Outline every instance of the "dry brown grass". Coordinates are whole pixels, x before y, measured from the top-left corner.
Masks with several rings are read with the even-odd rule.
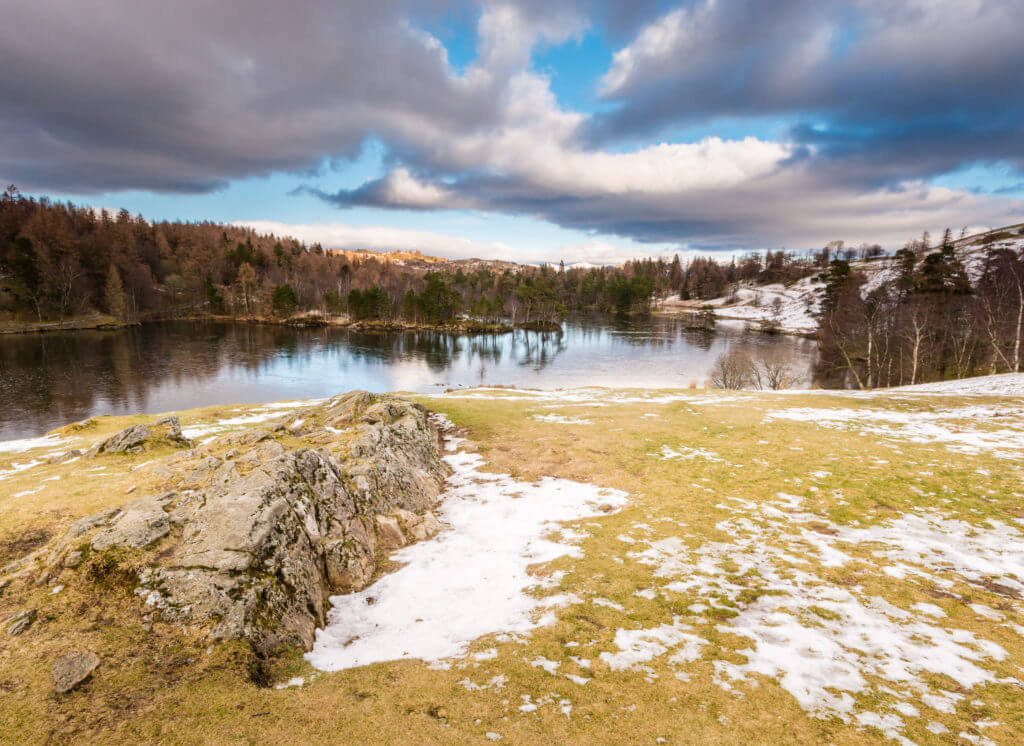
[[[482,743],[486,732],[500,733],[504,743],[686,743],[874,743],[886,740],[879,731],[809,716],[781,686],[767,678],[726,693],[714,680],[714,660],[742,662],[746,640],[719,628],[722,614],[693,622],[709,643],[682,682],[663,658],[648,663],[654,676],[610,670],[597,656],[613,649],[615,630],[661,625],[698,599],[683,596],[640,598],[634,592],[657,584],[650,567],[627,560],[628,546],[616,538],[649,523],[653,537],[676,535],[681,521],[689,534],[719,541],[729,539],[716,527],[727,514],[720,506],[726,494],[757,500],[797,489],[794,482],[823,467],[831,473],[828,490],[803,493],[823,528],[856,520],[868,525],[915,506],[953,510],[974,522],[1019,517],[1021,468],[1017,463],[988,456],[952,455],[942,447],[901,443],[898,450],[876,438],[790,421],[763,422],[766,408],[850,406],[850,400],[830,396],[722,395],[689,392],[693,400],[544,409],[497,394],[481,400],[421,396],[424,404],[446,413],[467,432],[493,469],[528,479],[554,475],[626,490],[633,502],[619,514],[584,521],[583,557],[561,559],[538,572],[565,571],[558,590],[621,603],[625,611],[584,602],[560,609],[555,625],[537,629],[524,644],[479,639],[472,650],[495,648],[498,656],[485,661],[458,660],[446,671],[415,661],[384,663],[332,674],[317,674],[295,653],[272,661],[267,674],[273,682],[304,675],[306,686],[277,690],[252,683],[252,654],[239,644],[210,644],[162,624],[148,631],[126,581],[103,584],[83,573],[64,574],[65,589],[54,596],[47,585],[0,596],[0,617],[28,605],[40,609],[33,629],[16,639],[0,634],[0,742],[283,743]],[[75,466],[41,466],[0,483],[0,535],[15,543],[17,531],[56,531],[74,517],[124,502],[134,457],[110,456],[95,462],[109,465],[110,478],[86,480]],[[921,600],[937,604],[950,616],[945,622],[1002,644],[1009,656],[992,668],[1013,677],[1024,663],[1024,639],[1005,626],[973,615],[956,595],[987,604],[1023,624],[1019,602],[992,588],[936,588],[873,574],[857,564],[821,570],[823,577],[842,587],[860,586],[904,609]],[[1015,685],[976,686],[954,714],[929,712],[925,718],[907,718],[906,736],[922,743],[941,741],[923,728],[929,720],[1008,744],[1024,739],[1024,699]],[[65,697],[55,696],[49,681],[49,661],[68,647],[93,648],[103,661],[91,681]],[[711,449],[724,461],[663,461],[650,455],[666,443]],[[559,671],[589,677],[584,687],[529,664],[538,655],[560,663]],[[594,421],[590,427],[544,423],[530,417],[543,410]],[[508,677],[504,687],[469,691],[459,682],[485,683],[498,674]],[[237,414],[223,409],[186,414],[182,423]],[[56,474],[44,491],[16,500],[11,495]],[[124,417],[96,424],[91,440],[124,425]],[[520,712],[523,696],[552,699],[535,712]],[[741,602],[753,602],[763,591],[753,577]],[[974,724],[987,716],[1001,724],[981,730]],[[922,404],[892,401],[881,406],[908,409]],[[569,656],[591,659],[592,669],[581,669]],[[558,707],[563,698],[573,705],[568,717]],[[888,701],[864,702],[884,712]],[[826,624],[827,614],[807,610]]]

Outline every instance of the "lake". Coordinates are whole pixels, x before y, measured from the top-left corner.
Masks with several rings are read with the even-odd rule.
[[[0,336],[0,441],[41,434],[58,426],[95,415],[170,411],[215,404],[258,403],[285,399],[326,397],[347,390],[434,392],[454,387],[484,385],[553,388],[586,385],[629,387],[684,387],[706,379],[717,355],[734,345],[756,351],[771,348],[787,356],[804,375],[806,386],[817,345],[811,340],[783,335],[770,336],[746,330],[743,324],[720,322],[714,334],[687,329],[679,319],[666,317],[640,319],[588,316],[565,322],[562,332],[518,332],[500,335],[460,336],[435,332],[369,333],[334,328],[298,329],[268,325],[197,322],[168,322],[115,331],[92,331]]]

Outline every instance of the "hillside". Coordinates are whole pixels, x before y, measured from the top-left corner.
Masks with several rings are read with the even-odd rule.
[[[380,580],[363,591],[334,597],[328,624],[304,658],[299,650],[258,661],[237,640],[212,640],[159,614],[136,592],[138,563],[175,545],[174,531],[146,549],[59,567],[5,584],[0,607],[7,628],[34,611],[26,630],[0,636],[0,741],[306,742],[332,740],[401,743],[647,742],[1014,743],[1024,739],[1020,671],[1024,664],[1024,518],[1020,507],[1024,457],[1024,376],[1008,375],[888,391],[770,393],[691,390],[466,390],[418,398],[444,430],[449,479],[436,514],[446,528],[436,537],[393,552]],[[51,458],[152,417],[102,418],[37,439],[0,445],[0,548],[5,562],[51,546],[83,515],[162,495],[188,472],[163,468],[168,452],[101,454],[92,460]],[[241,462],[251,428],[267,430],[278,453],[346,440],[345,425],[323,430],[320,413],[339,399],[258,407],[223,407],[180,413],[183,435],[197,439],[198,454]],[[50,665],[71,649],[99,657],[92,675],[69,694],[54,695]]]

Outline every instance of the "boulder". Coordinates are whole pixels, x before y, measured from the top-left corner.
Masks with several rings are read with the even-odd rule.
[[[364,407],[375,398],[361,392],[299,413],[296,418],[350,415],[373,448],[300,448],[288,451],[274,439],[260,437],[231,462],[208,457],[184,480],[198,487],[159,505],[171,526],[181,526],[180,538],[172,534],[170,548],[160,553],[161,560],[141,569],[138,593],[155,615],[171,623],[203,628],[215,639],[245,637],[258,652],[269,653],[289,644],[310,648],[316,628],[325,624],[330,595],[364,588],[372,579],[380,553],[408,543],[394,511],[401,510],[404,522],[422,527],[439,525],[431,514],[429,521],[415,514],[436,504],[446,473],[435,429],[422,407],[387,396],[372,414],[373,424],[360,419]],[[138,528],[143,517],[134,503],[99,536],[125,535],[120,523]],[[155,505],[148,506],[153,522],[164,533]],[[232,445],[241,446],[245,438],[232,438]],[[427,536],[430,530],[418,529],[417,536]],[[128,519],[129,508],[140,516]]]
[[[124,429],[104,440],[96,443],[87,451],[86,456],[91,458],[103,453],[137,453],[143,450],[144,443],[151,440],[163,440],[178,445],[190,446],[190,442],[181,432],[178,416],[167,416],[159,419],[151,425],[137,424]]]
[[[288,416],[289,423],[301,419],[310,423],[310,432],[337,436],[320,423],[346,421],[346,434],[331,438],[302,439],[306,446],[288,450],[272,436],[277,425],[223,436],[208,446],[229,459],[193,452],[172,455],[159,462],[177,474],[178,490],[155,496],[141,496],[119,508],[76,521],[56,546],[50,564],[53,573],[72,571],[81,564],[84,541],[96,552],[117,546],[139,551],[136,594],[143,600],[148,618],[191,628],[214,639],[247,638],[259,654],[268,654],[286,646],[311,647],[316,628],[325,625],[330,595],[362,589],[372,581],[383,553],[435,534],[441,525],[430,511],[436,505],[448,469],[442,461],[439,434],[422,407],[393,397],[354,392]],[[136,447],[143,434],[124,431],[101,444],[104,448]],[[164,439],[181,430],[168,417],[149,430]]]
[[[91,458],[102,453],[122,453],[137,452],[145,441],[153,436],[147,425],[137,424],[124,429],[110,437],[93,445],[85,455]]]
[[[71,691],[88,678],[99,665],[100,659],[96,654],[90,651],[76,651],[64,655],[55,660],[52,666],[52,678],[55,691],[60,695]]]

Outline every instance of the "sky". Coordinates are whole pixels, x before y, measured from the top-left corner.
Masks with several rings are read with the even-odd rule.
[[[34,0],[30,3],[4,2],[0,39],[0,180],[33,195],[129,211],[151,219],[234,222],[332,247],[411,250],[457,258],[613,263],[637,256],[817,248],[832,240],[897,247],[926,230],[989,228],[1024,221],[1024,0],[750,0],[630,1],[523,0],[484,2],[433,0],[217,0],[132,0]]]

